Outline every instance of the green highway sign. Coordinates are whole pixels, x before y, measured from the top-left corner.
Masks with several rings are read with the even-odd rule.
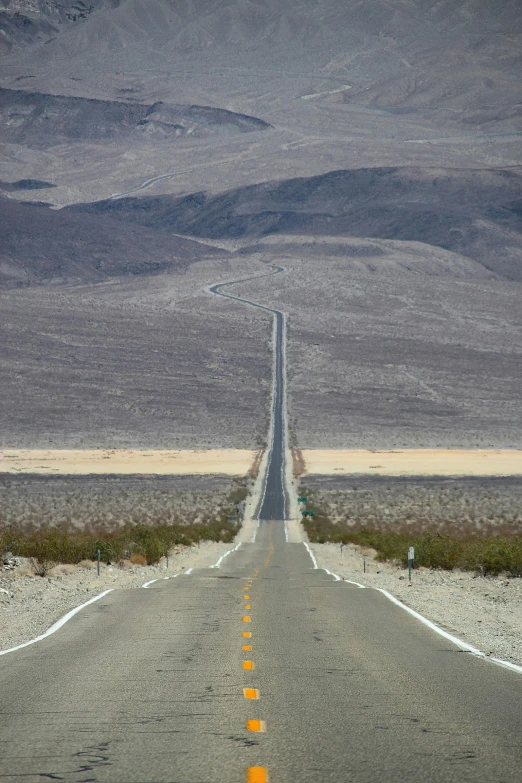
[[[313,517],[314,516],[314,512],[312,511],[305,511],[304,513],[303,511],[303,516]]]
[[[299,497],[298,500],[298,502],[306,503],[307,502],[307,498],[305,497]]]

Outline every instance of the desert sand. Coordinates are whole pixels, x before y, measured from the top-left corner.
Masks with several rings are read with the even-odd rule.
[[[21,473],[65,475],[114,474],[180,475],[203,474],[246,475],[254,463],[256,451],[245,449],[177,450],[44,450],[13,449],[0,451],[0,473]]]
[[[352,474],[370,474],[394,476],[421,475],[454,476],[513,476],[522,475],[522,450],[413,449],[392,451],[356,450],[321,450],[304,450],[302,454],[305,462],[305,475]]]

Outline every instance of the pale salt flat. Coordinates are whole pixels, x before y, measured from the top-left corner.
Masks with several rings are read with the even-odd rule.
[[[174,450],[129,450],[125,449],[105,450],[47,450],[8,449],[0,451],[0,473],[64,475],[115,474],[184,475],[201,474],[246,475],[252,466],[256,455],[255,450],[241,449]]]
[[[522,475],[522,450],[507,450],[422,449],[386,450],[318,450],[302,450],[305,466],[305,475],[368,474],[395,476],[420,475],[455,476],[515,476]]]

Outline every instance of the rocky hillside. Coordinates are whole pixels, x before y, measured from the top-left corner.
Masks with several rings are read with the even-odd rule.
[[[392,167],[329,172],[320,176],[277,181],[232,190],[216,196],[200,192],[183,197],[167,196],[117,199],[67,208],[67,212],[107,215],[129,223],[201,237],[230,239],[280,234],[327,236],[354,236],[423,242],[470,257],[498,276],[512,280],[522,280],[520,249],[522,238],[522,176],[518,170],[462,170],[403,168]]]
[[[213,0],[187,0],[181,4],[166,0],[74,0],[37,2],[33,0],[2,0],[5,28],[3,51],[29,44],[37,45],[31,57],[38,70],[24,71],[38,77],[42,67],[48,72],[53,63],[84,78],[86,70],[105,68],[111,72],[150,69],[161,73],[167,65],[191,59],[190,70],[202,64],[208,74],[221,69],[251,68],[253,80],[275,68],[285,77],[308,74],[312,77],[308,97],[313,100],[320,96],[342,103],[390,108],[413,112],[420,110],[459,114],[453,118],[466,125],[520,118],[519,82],[522,46],[522,7],[517,0],[503,0],[499,5],[488,0],[375,0],[366,3],[355,0],[320,0],[311,4],[296,0],[275,3],[269,0],[217,2]]]
[[[115,8],[122,0],[43,0],[0,0],[0,23],[3,35],[0,39],[0,52],[7,52],[40,41],[45,42],[59,34],[62,30],[72,24],[85,20],[95,11],[104,7]]]
[[[99,282],[115,276],[148,275],[178,269],[216,252],[212,247],[178,237],[167,236],[153,230],[140,227],[126,226],[110,218],[56,211],[42,205],[27,203],[15,203],[0,199],[0,287],[22,287],[34,284],[58,283]]]
[[[269,129],[271,125],[256,118],[213,107],[190,105],[167,105],[162,102],[147,105],[138,102],[120,101],[105,101],[0,88],[0,115],[2,119],[0,139],[6,142],[26,144],[32,146],[46,146],[63,140],[84,141],[106,141],[112,139],[150,140],[156,142],[166,137],[183,137],[191,135],[197,138],[215,134],[230,134]]]

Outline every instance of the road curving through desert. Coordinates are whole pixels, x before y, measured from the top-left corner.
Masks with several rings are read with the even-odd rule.
[[[285,481],[287,441],[285,346],[285,314],[281,311],[262,305],[254,301],[223,291],[230,286],[253,281],[261,277],[273,276],[284,272],[284,268],[270,264],[272,271],[269,273],[213,285],[208,289],[212,293],[264,311],[272,315],[274,323],[273,352],[273,379],[271,417],[268,448],[268,459],[264,475],[261,478],[261,496],[255,515],[259,521],[275,520],[285,522],[288,517],[288,489]]]

